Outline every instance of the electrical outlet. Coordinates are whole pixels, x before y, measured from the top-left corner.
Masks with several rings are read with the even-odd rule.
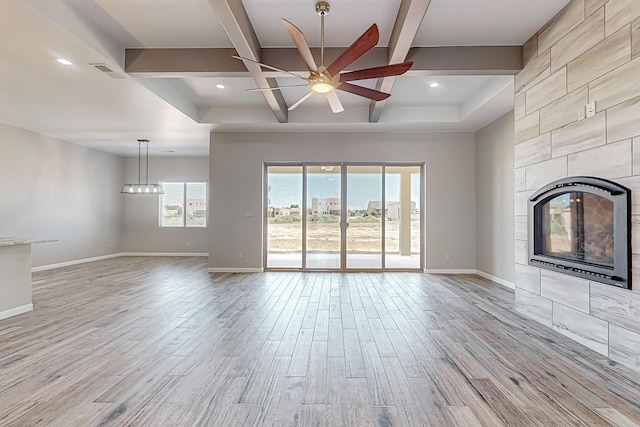
[[[245,258],[244,257],[244,256],[243,252],[239,252],[238,254],[238,258],[241,259]]]
[[[586,117],[588,118],[594,116],[596,113],[596,105],[595,101],[588,104],[587,103],[586,110]]]
[[[578,121],[580,121],[586,119],[586,109],[585,107],[578,109]]]
[[[445,254],[445,259],[448,260],[450,260],[450,254],[448,253]]]

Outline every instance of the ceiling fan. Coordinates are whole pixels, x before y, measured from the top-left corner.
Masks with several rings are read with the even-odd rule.
[[[309,78],[304,76],[240,56],[232,56],[237,59],[256,63],[265,68],[289,74],[306,81],[307,84],[266,88],[248,89],[252,91],[263,91],[278,90],[309,85],[310,89],[308,93],[287,108],[292,111],[315,93],[325,94],[333,112],[337,113],[345,111],[335,91],[340,90],[364,97],[376,101],[381,101],[388,98],[391,94],[350,83],[352,81],[402,75],[411,68],[413,62],[407,62],[352,71],[342,72],[345,68],[376,46],[379,39],[378,27],[375,23],[367,30],[335,60],[326,68],[324,64],[324,19],[330,8],[329,3],[325,1],[318,1],[315,6],[316,11],[321,17],[321,51],[320,66],[317,66],[304,35],[295,25],[283,18],[283,22],[304,61],[309,72]]]

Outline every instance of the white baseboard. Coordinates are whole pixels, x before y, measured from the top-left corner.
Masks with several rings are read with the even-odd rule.
[[[33,310],[33,304],[27,304],[22,306],[21,306],[0,312],[0,320],[1,320],[14,316],[28,312]]]
[[[112,254],[88,258],[57,263],[34,267],[32,268],[32,272],[42,271],[80,264],[90,262],[108,259],[115,258],[121,256],[120,252]]]
[[[151,252],[123,252],[106,255],[64,262],[60,263],[45,265],[32,268],[32,272],[42,271],[74,265],[119,257],[185,257],[189,256],[200,257],[206,257],[209,253],[173,253]],[[480,276],[510,289],[515,289],[515,285],[505,280],[476,269],[425,269],[424,272],[428,274],[476,274]],[[262,268],[208,268],[208,273],[260,273],[264,271]],[[32,310],[32,304],[30,308],[19,312],[13,313],[14,311],[28,306],[25,306],[10,310],[6,312],[0,312],[0,319],[3,319],[4,313],[11,312],[7,317],[19,314]]]
[[[264,269],[260,268],[208,268],[208,272],[211,273],[262,273]]]
[[[511,289],[515,289],[515,284],[500,278],[476,269],[425,269],[425,273],[432,274],[471,274],[478,275],[489,280],[507,288]]]
[[[208,253],[167,253],[145,252],[120,252],[122,253],[117,253],[94,257],[46,265],[35,267],[30,271],[34,272],[48,270],[85,263],[90,262],[114,258],[121,257],[133,257],[137,256],[144,257],[177,257],[186,256],[203,257],[208,256]]]
[[[491,281],[499,284],[510,289],[515,290],[515,284],[507,281],[498,277],[494,276],[479,270],[476,270],[476,274]]]
[[[208,253],[174,253],[152,252],[123,252],[119,254],[119,256],[128,257],[138,257],[136,256],[145,257],[190,257],[188,256],[197,257],[203,257],[208,256]]]
[[[425,269],[424,273],[431,274],[476,274],[477,271],[474,269]]]

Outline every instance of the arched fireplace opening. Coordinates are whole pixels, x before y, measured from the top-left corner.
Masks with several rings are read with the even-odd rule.
[[[530,198],[528,203],[529,233],[528,257],[530,265],[595,281],[631,290],[631,193],[629,189],[610,181],[592,177],[569,177],[551,183],[538,191]]]

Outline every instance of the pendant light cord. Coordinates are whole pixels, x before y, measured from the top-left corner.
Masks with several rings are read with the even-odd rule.
[[[139,140],[139,145],[138,168],[138,186],[140,186],[141,180],[141,143]]]
[[[148,140],[146,143],[146,186],[148,190],[149,177],[149,173],[148,160],[149,156],[148,151]]]

